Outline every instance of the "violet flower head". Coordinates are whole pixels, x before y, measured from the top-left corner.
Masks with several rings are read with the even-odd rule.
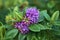
[[[30,20],[30,23],[37,23],[39,18],[39,10],[36,9],[38,8],[32,7],[31,8],[27,8],[26,11],[26,19],[27,17],[29,22]]]
[[[23,34],[25,34],[29,32],[28,25],[26,22],[22,21],[23,22],[18,22],[15,24],[15,28],[16,28]]]

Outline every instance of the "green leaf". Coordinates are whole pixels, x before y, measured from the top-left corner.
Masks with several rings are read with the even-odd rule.
[[[60,26],[53,26],[53,32],[55,35],[59,35],[60,37]]]
[[[32,36],[31,40],[39,40],[35,37],[37,36]]]
[[[44,21],[44,17],[42,13],[39,13],[39,18],[38,22],[40,22]]]
[[[29,29],[34,32],[38,32],[42,30],[51,29],[49,26],[44,25],[44,26],[40,24],[33,24],[31,25],[30,25]]]
[[[13,10],[13,12],[10,8],[9,10],[10,12],[6,17],[6,22],[13,23],[14,22],[21,21],[21,20],[23,17],[23,12],[20,12],[19,8],[16,6]]]
[[[12,25],[4,24],[6,25],[3,25],[4,28],[8,30],[10,30],[14,28]]]
[[[6,33],[5,35],[6,39],[14,38],[18,33],[18,30],[17,29],[13,29],[7,32]]]
[[[31,36],[29,34],[27,37],[27,40],[31,40]]]
[[[37,32],[41,31],[40,30],[40,25],[38,24],[32,24],[34,25],[30,25],[29,29],[32,31]]]
[[[26,36],[26,35],[19,33],[18,38],[18,40],[24,40]]]
[[[17,12],[15,13],[18,18],[21,19],[22,19],[23,16],[22,13],[21,11],[20,14]]]
[[[50,17],[47,12],[47,10],[43,10],[42,12],[41,10],[41,14],[43,14],[43,15],[46,19],[46,20],[50,21]]]
[[[13,19],[11,14],[10,14],[8,15],[7,15],[5,19],[6,21],[6,23],[11,23],[16,21]]]
[[[31,35],[30,34],[27,36],[27,40],[31,40]]]
[[[59,11],[55,11],[57,12],[54,12],[52,16],[50,21],[52,24],[56,21],[58,20],[59,15]]]
[[[51,22],[53,22],[57,20],[59,16],[59,11],[55,11],[57,12],[54,12],[51,18]]]
[[[20,12],[18,7],[15,7],[13,12],[13,16],[12,14],[13,18],[16,18],[19,22],[23,17],[23,12]]]
[[[54,25],[60,26],[60,21],[56,21],[55,20]]]
[[[27,36],[27,40],[38,40],[38,38],[37,38],[35,33],[30,32]]]
[[[39,24],[40,26],[40,30],[52,29],[51,28],[51,27],[45,25]]]

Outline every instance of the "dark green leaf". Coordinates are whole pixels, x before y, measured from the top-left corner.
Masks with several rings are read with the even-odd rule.
[[[15,28],[11,25],[5,24],[7,25],[3,25],[4,28],[8,30]]]
[[[27,40],[31,40],[31,35],[30,34],[27,36]]]
[[[56,21],[55,20],[54,25],[60,26],[60,21]]]
[[[38,38],[37,38],[35,33],[30,32],[27,36],[27,40],[38,40]]]
[[[60,26],[53,26],[53,30],[55,30],[53,32],[55,35],[59,35],[60,37]]]
[[[31,24],[29,28],[31,31],[38,32],[41,30],[52,29],[48,26],[45,26],[44,24],[44,26],[40,24],[33,24],[32,26]]]
[[[34,25],[30,25],[29,29],[32,31],[37,32],[41,31],[40,30],[40,25],[38,24],[32,24]]]
[[[43,10],[42,12],[41,10],[41,14],[43,14],[43,15],[46,19],[46,20],[50,21],[50,17],[47,12],[47,10]]]
[[[26,36],[26,35],[19,33],[18,38],[18,40],[24,40]]]
[[[40,22],[44,20],[44,17],[42,13],[39,13],[39,18],[38,22]]]
[[[5,37],[8,38],[13,38],[18,34],[18,30],[17,29],[13,29],[11,30],[7,32],[6,31]]]
[[[52,29],[51,28],[51,27],[44,25],[39,24],[40,26],[40,30]]]
[[[32,36],[31,40],[39,40],[35,37],[37,36]]]

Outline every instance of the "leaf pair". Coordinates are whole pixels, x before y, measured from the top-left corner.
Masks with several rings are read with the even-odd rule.
[[[18,30],[17,29],[13,29],[11,30],[6,32],[5,37],[5,39],[11,39],[15,38],[18,33]]]
[[[44,18],[46,18],[46,20],[50,21],[50,16],[48,15],[47,10],[42,10],[44,11],[40,11],[39,20],[39,22],[44,21]]]
[[[50,16],[49,16],[47,12],[47,10],[44,10],[40,12],[39,22],[44,21],[44,18],[51,23],[54,24],[54,21],[57,26],[57,23],[55,21],[57,21],[59,17],[59,11],[54,12],[51,18]]]
[[[45,25],[46,26],[44,26],[40,24],[34,24],[30,25],[29,29],[34,32],[40,32],[42,30],[51,29],[51,28]]]

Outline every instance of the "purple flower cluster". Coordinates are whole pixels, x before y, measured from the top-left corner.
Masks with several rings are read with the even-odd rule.
[[[23,34],[27,33],[28,32],[29,32],[28,26],[30,26],[26,23],[28,22],[22,21],[21,22],[17,22],[15,25],[15,29],[16,28]]]
[[[39,14],[39,9],[38,11],[35,7],[31,7],[31,8],[26,9],[26,14],[24,18],[21,22],[17,22],[15,23],[15,27],[18,28],[19,31],[23,34],[30,32],[29,31],[28,27],[30,24],[37,23],[38,22]]]
[[[34,7],[30,7],[32,8],[28,8],[26,11],[26,19],[27,17],[29,22],[30,20],[30,23],[37,23],[38,21],[39,15],[39,11]]]

